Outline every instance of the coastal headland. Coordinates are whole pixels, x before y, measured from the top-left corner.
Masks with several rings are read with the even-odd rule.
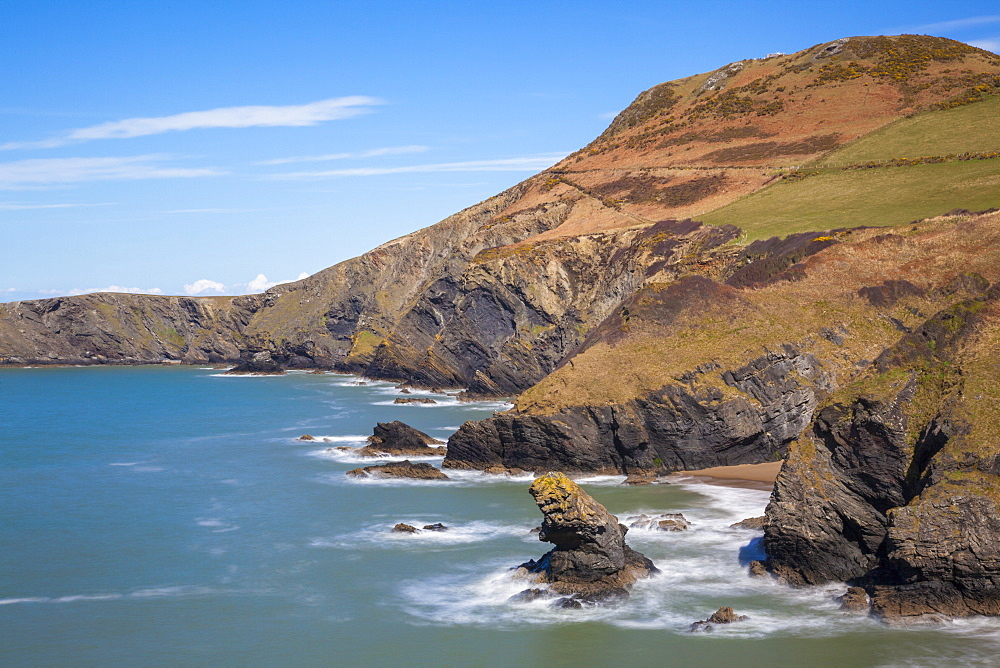
[[[774,486],[764,526],[767,571],[793,587],[843,581],[864,589],[874,615],[899,621],[941,616],[1000,615],[1000,358],[1000,125],[1000,56],[947,38],[903,35],[843,38],[790,54],[742,61],[644,90],[593,142],[524,182],[435,224],[312,275],[254,296],[202,298],[104,293],[0,304],[0,364],[13,366],[179,363],[233,364],[244,370],[329,369],[426,389],[463,390],[462,399],[513,397],[513,409],[466,423],[449,439],[443,469],[508,473],[550,471],[655,477],[676,472]]]

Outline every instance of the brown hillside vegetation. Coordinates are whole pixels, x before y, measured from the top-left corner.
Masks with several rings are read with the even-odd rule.
[[[894,121],[919,112],[966,105],[1000,91],[1000,56],[949,39],[906,35],[894,37],[850,37],[792,54],[733,63],[715,71],[659,85],[639,95],[595,141],[531,180],[523,198],[501,213],[501,217],[546,202],[564,202],[573,208],[560,225],[541,234],[546,238],[629,227],[667,218],[698,217],[756,191],[778,178],[782,169],[797,167],[827,154]]]
[[[788,266],[773,265],[756,279],[731,272],[729,285],[707,280],[646,285],[592,334],[578,352],[536,386],[519,396],[516,411],[547,416],[569,407],[616,404],[652,392],[700,367],[732,368],[789,342],[810,351],[835,371],[841,385],[901,336],[953,299],[969,282],[991,284],[1000,280],[1000,212],[986,215],[941,218],[890,231],[882,229],[848,230],[817,240],[815,252]],[[749,257],[720,254],[717,263],[746,262]],[[720,380],[718,389],[728,391]]]

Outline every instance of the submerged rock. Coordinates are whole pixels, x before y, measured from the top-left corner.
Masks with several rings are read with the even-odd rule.
[[[432,398],[422,397],[399,397],[394,399],[394,404],[435,404],[438,402]]]
[[[515,603],[526,603],[541,599],[546,599],[551,598],[555,595],[545,589],[535,588],[529,588],[531,589],[526,589],[508,598],[508,602]]]
[[[403,523],[397,523],[392,530],[393,532],[402,533],[415,533],[419,531],[416,527]]]
[[[396,462],[357,468],[347,471],[345,475],[357,477],[377,477],[406,478],[430,480],[445,480],[450,479],[443,472],[427,463],[413,463],[408,460]]]
[[[690,525],[682,513],[666,513],[657,516],[651,517],[645,514],[629,517],[625,520],[629,528],[666,531],[683,531],[688,529]]]
[[[304,441],[316,441],[317,439],[311,435],[309,434],[304,434],[299,437],[295,440]]]
[[[366,456],[402,455],[407,456],[436,456],[445,454],[445,448],[432,446],[443,445],[443,442],[433,438],[426,434],[398,420],[386,423],[381,422],[377,423],[372,436],[368,437],[368,445],[359,450],[358,454]]]
[[[626,479],[621,484],[625,485],[640,486],[655,484],[659,482],[655,474],[640,474],[634,473],[628,475]]]
[[[537,561],[530,560],[516,569],[514,574],[541,583],[548,583],[550,592],[567,597],[557,602],[558,607],[579,607],[584,603],[604,603],[626,598],[635,580],[659,572],[651,561],[625,544],[624,537],[627,531],[611,513],[562,473],[548,473],[534,481],[529,490],[545,517],[538,538],[556,546]]]
[[[707,619],[697,621],[691,624],[688,631],[713,631],[713,625],[728,624],[746,620],[749,618],[745,615],[737,615],[732,607],[725,606],[720,608]]]

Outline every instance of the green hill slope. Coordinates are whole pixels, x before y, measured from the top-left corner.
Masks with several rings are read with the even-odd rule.
[[[700,217],[705,222],[718,225],[735,224],[746,230],[749,240],[811,230],[868,225],[897,225],[959,209],[979,210],[1000,207],[1000,97],[992,96],[982,102],[952,109],[933,111],[904,119],[864,137],[805,166],[768,187]]]

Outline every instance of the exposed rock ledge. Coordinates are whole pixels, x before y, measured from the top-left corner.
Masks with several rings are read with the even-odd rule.
[[[787,344],[729,372],[710,365],[691,372],[691,385],[671,384],[650,395],[620,404],[572,407],[551,415],[505,413],[480,422],[468,422],[449,439],[444,468],[467,469],[507,468],[538,471],[551,469],[618,474],[702,469],[708,467],[771,462],[783,456],[787,444],[808,426],[818,400],[832,389],[832,378],[815,357]],[[710,373],[734,391],[725,391],[708,383],[698,385],[699,380]]]

